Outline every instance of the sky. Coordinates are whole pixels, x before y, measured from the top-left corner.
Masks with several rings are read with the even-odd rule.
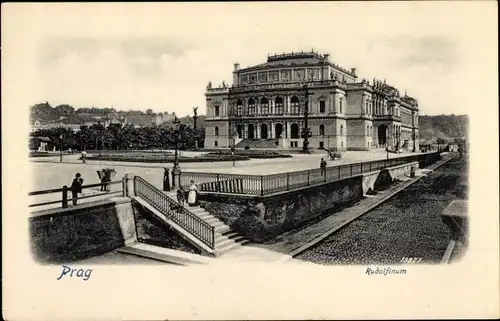
[[[106,4],[73,4],[44,6],[43,10],[29,9],[24,13],[33,22],[24,34],[30,37],[31,89],[24,94],[32,104],[47,101],[53,106],[66,103],[76,107],[113,107],[119,110],[138,109],[174,113],[180,116],[192,113],[192,106],[199,106],[199,114],[205,114],[205,87],[210,80],[215,86],[224,81],[231,85],[233,64],[239,62],[242,68],[265,62],[268,54],[314,49],[320,53],[330,53],[330,61],[346,68],[356,68],[360,79],[386,79],[388,83],[418,99],[422,114],[467,114],[478,94],[468,89],[468,82],[481,80],[480,62],[488,58],[490,53],[480,49],[485,39],[470,30],[491,29],[491,20],[474,14],[475,10],[483,13],[487,3],[451,2],[346,2],[295,2],[291,3],[253,2],[249,3],[208,3]]]

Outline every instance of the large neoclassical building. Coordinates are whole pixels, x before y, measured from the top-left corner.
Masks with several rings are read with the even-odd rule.
[[[305,125],[305,103],[307,98],[308,126],[310,130],[309,147],[339,150],[365,150],[388,147],[392,149],[399,148],[411,151],[418,151],[418,105],[417,100],[406,95],[400,96],[399,91],[385,82],[374,79],[371,83],[365,79],[358,81],[355,68],[345,69],[331,62],[328,54],[321,55],[314,52],[291,53],[268,56],[266,63],[242,69],[238,63],[234,64],[233,83],[230,87],[223,82],[218,88],[209,83],[205,94],[206,98],[205,148],[226,148],[235,145],[238,149],[247,146],[255,148],[301,149],[303,144],[302,131]]]

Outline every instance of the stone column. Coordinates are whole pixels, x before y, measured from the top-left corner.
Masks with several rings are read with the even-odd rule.
[[[286,121],[288,122],[285,122],[285,136],[286,138],[290,138],[291,133],[290,132],[290,122]]]
[[[256,136],[254,136],[258,139],[261,139],[261,128],[259,123],[257,123],[256,128]]]
[[[275,123],[271,122],[269,124],[269,138],[274,139],[277,137],[274,137],[274,124]]]
[[[339,96],[335,93],[332,94],[332,98],[333,106],[332,104],[333,112],[333,113],[337,114],[339,113],[338,102]]]

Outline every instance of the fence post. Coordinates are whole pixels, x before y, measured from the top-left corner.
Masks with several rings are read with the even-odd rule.
[[[67,185],[65,185],[63,186],[62,195],[62,208],[68,208],[68,189]]]
[[[128,174],[127,175],[126,173],[122,179],[122,187],[123,197],[127,197],[128,195],[128,183],[127,185],[128,178]]]
[[[260,176],[261,184],[260,183],[261,187],[260,185],[261,192],[261,196],[265,195],[264,194],[263,183],[263,175]]]
[[[363,173],[363,162],[361,162],[360,165],[360,174]]]
[[[286,190],[289,190],[289,174],[287,171],[286,175],[287,173],[287,186]]]
[[[219,174],[216,174],[216,192],[220,192],[220,180],[219,182],[220,177]]]
[[[350,164],[350,176],[352,176],[353,175],[352,164]]]
[[[341,174],[340,173],[340,169],[341,169],[339,165],[338,167],[338,179],[340,179]]]
[[[310,184],[310,170],[307,170],[307,186],[311,185]]]

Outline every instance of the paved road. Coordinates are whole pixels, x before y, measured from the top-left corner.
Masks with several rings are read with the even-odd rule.
[[[439,263],[449,242],[450,232],[441,219],[440,215],[444,208],[454,199],[466,199],[468,186],[467,179],[467,162],[463,159],[454,159],[427,176],[423,178],[380,206],[362,216],[314,247],[295,257],[306,261],[328,265],[361,264],[398,264],[403,257],[411,257],[422,258],[421,263]]]

